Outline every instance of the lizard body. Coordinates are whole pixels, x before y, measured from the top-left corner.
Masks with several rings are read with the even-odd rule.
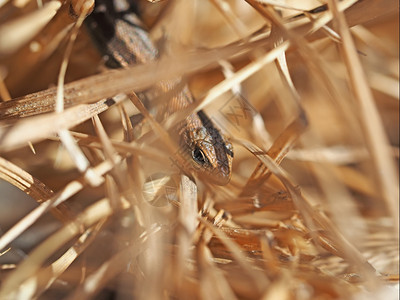
[[[95,9],[85,22],[93,40],[102,54],[107,57],[106,66],[113,68],[125,67],[132,64],[142,64],[157,59],[159,54],[157,49],[151,41],[147,32],[141,24],[140,20],[134,12],[132,5],[125,0],[115,0],[111,1],[97,0]],[[179,138],[178,142],[191,162],[199,176],[219,185],[224,185],[229,182],[232,170],[233,150],[232,144],[224,138],[203,110],[190,115],[177,126],[176,131]],[[159,81],[150,91],[146,91],[143,95],[150,94],[152,98],[165,94],[171,94],[171,98],[158,110],[157,119],[164,119],[175,112],[184,108],[195,101],[186,84],[180,87],[181,79]]]

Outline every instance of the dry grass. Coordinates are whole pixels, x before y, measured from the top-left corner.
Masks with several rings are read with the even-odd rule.
[[[165,53],[157,63],[106,72],[79,19],[68,18],[68,6],[49,0],[40,11],[35,1],[0,1],[0,173],[2,193],[0,199],[0,299],[56,298],[81,299],[185,298],[222,299],[397,299],[399,277],[399,187],[398,183],[399,139],[399,94],[398,3],[392,0],[342,1],[330,0],[322,7],[320,1],[217,0],[205,1],[166,1],[155,4],[140,2],[144,20],[152,28],[151,34]],[[215,186],[205,180],[191,180],[176,167],[192,172],[168,133],[168,128],[191,112],[203,108],[233,142],[235,155],[232,181],[226,186]],[[195,104],[160,124],[151,117],[145,107],[129,93],[149,87],[157,81],[186,75],[196,99]],[[140,131],[130,120],[130,116],[140,113],[147,117]],[[104,100],[116,96],[114,102]]]

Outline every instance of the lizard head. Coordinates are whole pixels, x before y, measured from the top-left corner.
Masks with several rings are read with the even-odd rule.
[[[185,145],[192,164],[193,168],[200,177],[212,183],[219,185],[226,185],[230,180],[232,171],[233,149],[231,142],[222,135],[218,129],[216,129],[210,119],[200,110],[197,115],[193,115],[188,118],[188,122],[192,125],[188,126],[184,135]]]

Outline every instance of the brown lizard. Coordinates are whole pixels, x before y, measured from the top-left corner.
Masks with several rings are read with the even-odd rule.
[[[88,16],[85,22],[93,40],[106,60],[106,65],[111,68],[125,67],[132,64],[143,64],[157,59],[159,55],[158,50],[154,45],[137,15],[134,13],[135,9],[131,3],[125,0],[97,0],[94,11]],[[232,170],[233,148],[228,139],[224,138],[209,118],[203,111],[191,114],[176,127],[179,138],[178,142],[186,156],[191,162],[193,168],[200,177],[218,185],[225,185],[230,181]],[[151,91],[143,92],[144,98],[153,98],[165,94],[170,94],[171,98],[158,109],[157,118],[164,119],[177,111],[188,106],[195,101],[186,84],[181,87],[179,78],[174,80],[165,80],[152,87]]]

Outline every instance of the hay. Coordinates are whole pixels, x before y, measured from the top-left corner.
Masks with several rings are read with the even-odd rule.
[[[398,183],[399,135],[398,9],[395,1],[286,1],[212,1],[162,1],[158,3],[138,2],[142,17],[163,53],[159,61],[122,70],[104,70],[102,62],[80,21],[68,15],[69,3],[63,4],[50,22],[59,1],[51,1],[38,9],[36,2],[0,1],[0,172],[2,195],[0,199],[0,299],[56,298],[81,299],[93,298],[256,299],[397,299],[399,277],[399,187]],[[234,168],[231,182],[225,186],[215,186],[210,182],[198,179],[167,131],[187,114],[203,108],[234,145]],[[184,75],[197,101],[160,124],[132,92],[150,87],[158,81]]]

